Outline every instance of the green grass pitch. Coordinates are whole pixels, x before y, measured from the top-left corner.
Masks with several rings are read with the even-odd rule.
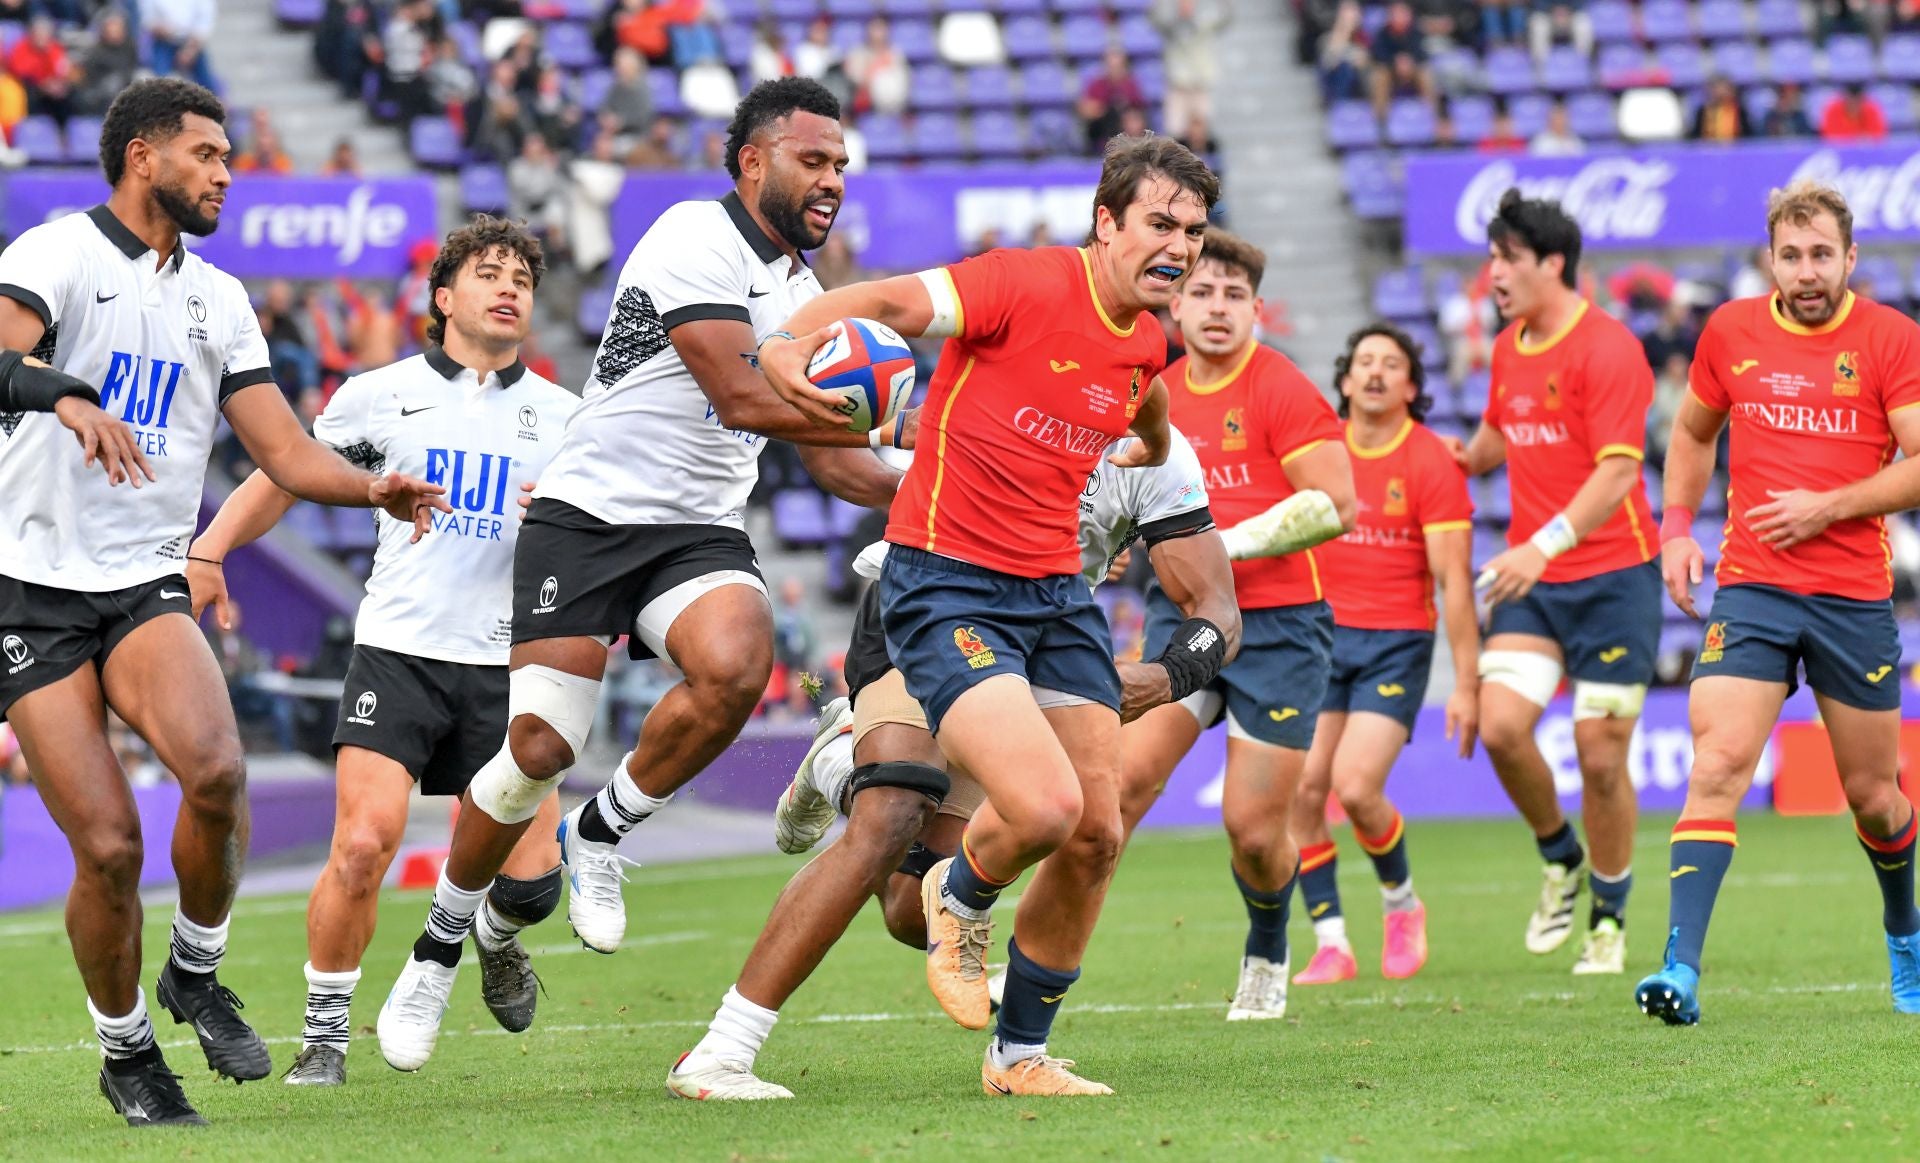
[[[1341,1160],[1913,1159],[1920,1151],[1920,1020],[1891,1012],[1878,895],[1846,821],[1749,817],[1709,944],[1701,1027],[1669,1030],[1633,1009],[1631,986],[1661,955],[1667,818],[1642,821],[1627,977],[1572,978],[1573,945],[1547,958],[1525,954],[1520,935],[1537,886],[1537,862],[1517,822],[1416,824],[1408,829],[1417,884],[1429,907],[1432,960],[1419,978],[1396,984],[1378,978],[1378,900],[1365,859],[1344,832],[1341,880],[1363,976],[1353,984],[1295,989],[1285,1022],[1224,1024],[1243,931],[1221,835],[1189,832],[1145,836],[1126,857],[1079,983],[1056,1026],[1053,1049],[1119,1091],[1113,1099],[1007,1100],[982,1095],[978,1068],[986,1037],[951,1025],[927,996],[920,957],[887,939],[871,907],[788,1009],[760,1059],[761,1074],[796,1091],[795,1103],[692,1104],[665,1095],[664,1071],[698,1037],[795,861],[775,856],[640,870],[629,887],[629,947],[611,958],[582,952],[559,917],[528,935],[548,991],[531,1032],[504,1037],[479,1003],[477,969],[466,965],[437,1055],[420,1075],[396,1074],[379,1059],[371,1023],[426,909],[422,893],[389,896],[356,1002],[348,1086],[332,1091],[217,1083],[163,1012],[160,1034],[211,1130],[130,1131],[96,1093],[97,1058],[57,910],[0,919],[0,1157],[27,1159],[703,1159],[726,1160],[1217,1158]],[[285,1069],[294,1052],[303,1005],[304,902],[294,897],[242,900],[223,974]],[[148,912],[146,987],[163,956],[170,907]],[[1312,939],[1296,915],[1295,949]],[[644,859],[645,829],[626,846]]]

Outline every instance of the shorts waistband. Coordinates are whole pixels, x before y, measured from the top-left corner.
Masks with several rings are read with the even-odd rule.
[[[1032,582],[1046,582],[1049,578],[1028,578],[908,546],[889,543],[888,556],[912,567],[964,575]]]

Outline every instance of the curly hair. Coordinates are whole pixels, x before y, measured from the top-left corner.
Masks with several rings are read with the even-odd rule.
[[[1488,239],[1505,256],[1510,256],[1512,245],[1517,243],[1533,252],[1536,261],[1543,262],[1550,256],[1559,255],[1564,259],[1560,279],[1567,288],[1576,288],[1582,248],[1582,237],[1579,225],[1558,202],[1547,199],[1527,199],[1517,187],[1507,189],[1499,200],[1496,215],[1488,224]]]
[[[211,91],[197,84],[177,77],[160,77],[138,81],[121,91],[111,104],[102,123],[99,146],[101,168],[110,186],[117,187],[124,175],[127,147],[136,138],[155,144],[163,143],[183,130],[185,115],[199,115],[224,126],[226,117],[225,106]]]
[[[1415,421],[1423,423],[1434,399],[1425,391],[1426,376],[1420,346],[1407,332],[1389,322],[1381,321],[1364,326],[1349,335],[1343,352],[1334,360],[1335,389],[1339,393],[1338,414],[1343,420],[1349,417],[1351,400],[1340,388],[1345,382],[1360,344],[1369,337],[1382,336],[1398,346],[1408,361],[1408,376],[1417,391],[1409,406],[1409,413]]]
[[[793,76],[764,81],[758,84],[741,100],[729,125],[725,154],[726,171],[732,179],[738,180],[741,175],[739,152],[763,129],[797,112],[808,112],[836,121],[841,119],[841,107],[837,98],[820,83],[809,78]]]
[[[491,255],[501,249],[518,256],[526,265],[536,291],[546,268],[542,244],[523,224],[486,214],[474,214],[466,225],[450,232],[438,253],[429,273],[429,324],[426,330],[426,339],[437,345],[444,344],[446,317],[437,302],[437,289],[449,287],[471,257]]]

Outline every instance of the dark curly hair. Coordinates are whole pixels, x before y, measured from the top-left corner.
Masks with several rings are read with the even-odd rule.
[[[185,115],[199,115],[224,126],[227,112],[218,97],[198,84],[176,77],[160,77],[138,81],[120,92],[110,105],[101,128],[99,154],[102,170],[110,186],[117,187],[124,175],[127,147],[136,138],[155,144],[165,143],[183,129]]]
[[[1495,217],[1488,223],[1488,240],[1505,255],[1509,255],[1511,246],[1516,243],[1532,251],[1539,262],[1553,255],[1561,255],[1564,261],[1561,280],[1567,288],[1576,288],[1583,236],[1577,223],[1558,202],[1546,199],[1527,199],[1516,186],[1507,190],[1500,199]]]
[[[816,80],[796,76],[764,81],[756,85],[741,101],[728,128],[725,163],[729,176],[737,181],[741,175],[739,152],[763,129],[797,112],[809,112],[839,122],[842,108],[837,98]]]
[[[446,317],[437,303],[437,289],[449,286],[471,257],[490,255],[501,248],[519,257],[526,265],[536,290],[546,269],[542,243],[522,224],[486,214],[474,214],[466,225],[449,233],[434,261],[429,273],[429,324],[426,330],[426,338],[435,345],[444,344]]]
[[[1381,321],[1364,326],[1349,335],[1343,352],[1334,360],[1335,390],[1339,393],[1338,414],[1344,421],[1350,414],[1350,399],[1341,389],[1349,373],[1358,348],[1363,341],[1374,336],[1385,337],[1399,347],[1408,361],[1409,378],[1416,389],[1416,395],[1409,405],[1409,413],[1416,422],[1423,422],[1434,401],[1425,390],[1426,376],[1420,346],[1407,332],[1389,322]]]

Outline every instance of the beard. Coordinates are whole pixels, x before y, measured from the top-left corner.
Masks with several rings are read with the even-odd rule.
[[[1813,305],[1804,304],[1792,296],[1783,295],[1782,299],[1791,318],[1803,326],[1815,327],[1825,324],[1833,318],[1844,298],[1845,291],[1844,284],[1838,292],[1823,292],[1823,298]]]
[[[183,188],[178,185],[166,185],[156,184],[152,189],[154,200],[171,222],[183,233],[201,237],[210,235],[217,229],[219,222],[217,215],[204,214],[199,208],[199,204],[188,197]]]
[[[817,229],[806,217],[806,204],[804,198],[792,197],[770,183],[761,192],[758,208],[779,237],[799,251],[809,251],[817,249],[824,244],[831,228]]]

